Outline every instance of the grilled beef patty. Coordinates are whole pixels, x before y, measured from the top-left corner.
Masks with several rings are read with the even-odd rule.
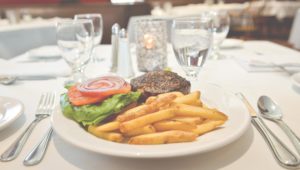
[[[152,96],[156,95],[173,91],[179,91],[185,94],[187,94],[190,92],[190,88],[191,86],[190,82],[185,79],[177,74],[173,72],[167,71],[153,71],[145,74],[136,78],[132,79],[130,83],[133,91],[140,91],[144,94],[142,96],[143,100],[144,100],[150,96]]]

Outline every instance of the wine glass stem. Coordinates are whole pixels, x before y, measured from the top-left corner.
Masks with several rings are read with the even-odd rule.
[[[82,67],[73,67],[72,70],[72,79],[76,82],[82,82],[84,79],[84,68]]]
[[[195,72],[190,72],[185,74],[191,79],[197,79],[197,73]]]

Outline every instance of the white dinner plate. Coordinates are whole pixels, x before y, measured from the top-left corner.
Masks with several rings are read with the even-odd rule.
[[[77,147],[94,152],[113,156],[137,158],[153,158],[174,157],[206,152],[220,148],[238,139],[246,130],[249,126],[250,122],[250,117],[244,105],[234,94],[227,92],[218,86],[210,84],[205,84],[198,88],[201,92],[201,98],[205,104],[218,109],[228,115],[229,119],[222,127],[216,130],[198,137],[196,141],[192,142],[171,144],[155,145],[134,145],[115,143],[98,138],[90,134],[86,131],[76,122],[65,117],[62,113],[59,106],[56,112],[52,116],[52,125],[56,134],[69,143]]]
[[[291,78],[293,83],[296,87],[300,88],[300,73],[298,73],[294,74]]]
[[[24,108],[23,104],[19,101],[15,99],[11,98],[5,97],[0,96],[0,130],[4,129],[6,127],[15,121],[23,112]]]

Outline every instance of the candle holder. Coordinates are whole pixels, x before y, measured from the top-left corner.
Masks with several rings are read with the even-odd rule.
[[[157,70],[163,70],[167,65],[167,24],[165,20],[159,19],[142,19],[136,21],[136,29],[135,27],[136,33],[136,51],[138,67],[139,71],[147,72]]]

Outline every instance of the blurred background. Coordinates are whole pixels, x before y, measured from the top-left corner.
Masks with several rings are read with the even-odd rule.
[[[196,15],[204,10],[215,9],[227,10],[230,15],[231,19],[230,31],[228,37],[232,38],[266,40],[274,41],[287,46],[293,47],[289,42],[290,34],[294,19],[300,6],[300,1],[292,0],[285,1],[273,0],[254,1],[240,0],[0,0],[0,44],[3,43],[4,39],[1,40],[1,31],[14,30],[22,27],[35,29],[37,27],[41,28],[51,22],[53,23],[57,18],[72,18],[75,14],[84,13],[101,13],[103,17],[104,26],[102,44],[110,44],[111,38],[111,26],[115,23],[119,23],[121,27],[128,28],[132,22],[133,18],[142,16],[151,17],[160,17],[168,19],[179,16]],[[43,43],[46,44],[48,40],[50,44],[55,41],[55,35],[47,34],[40,35],[47,37]],[[18,31],[11,34],[16,38],[18,37]],[[6,40],[7,42],[16,43],[16,40]],[[8,37],[9,32],[6,32],[5,37]]]

